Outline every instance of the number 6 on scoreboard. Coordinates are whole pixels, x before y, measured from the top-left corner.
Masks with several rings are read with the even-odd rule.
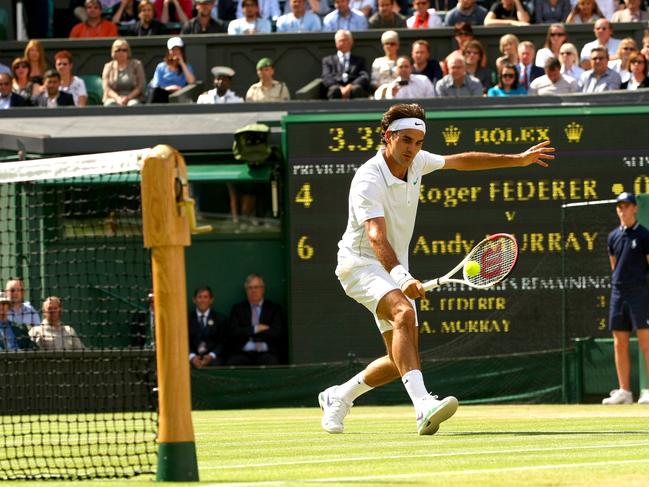
[[[516,239],[511,234],[499,233],[487,237],[475,246],[463,260],[444,276],[423,283],[424,290],[429,291],[447,283],[460,283],[478,289],[486,289],[504,280],[512,271],[518,261],[518,245]],[[450,278],[462,268],[462,279]]]

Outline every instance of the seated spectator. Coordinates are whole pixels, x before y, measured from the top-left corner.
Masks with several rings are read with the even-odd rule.
[[[169,103],[169,95],[179,90],[187,85],[195,82],[195,77],[193,73],[193,68],[185,61],[184,42],[180,37],[172,37],[167,42],[167,53],[164,60],[157,65],[152,79],[149,84],[151,90],[148,96],[148,103]]]
[[[131,58],[131,52],[130,47],[126,39],[120,38],[113,42],[111,49],[111,58],[113,59],[105,64],[102,72],[103,102],[104,106],[118,105],[119,106],[133,106],[141,103],[144,96],[146,83],[144,70],[142,64],[139,60]]]
[[[485,18],[484,23],[485,26],[501,26],[505,25],[518,26],[525,26],[530,24],[530,17],[529,13],[526,9],[521,0],[497,0],[491,7]]]
[[[166,35],[167,31],[166,26],[155,18],[155,9],[151,0],[141,0],[138,5],[138,20],[129,30],[129,35],[136,36]]]
[[[7,319],[11,303],[11,301],[8,296],[6,296],[4,292],[0,292],[0,352],[5,351],[15,351],[20,350],[19,341],[20,337],[25,334],[23,326],[21,326],[14,328],[13,323]],[[2,79],[8,73],[0,73],[0,82]]]
[[[406,19],[400,13],[395,11],[396,5],[396,0],[377,0],[377,12],[369,18],[369,29],[380,29],[384,30],[386,29],[407,28]]]
[[[618,10],[614,12],[611,18],[611,22],[645,22],[649,21],[649,12],[641,9],[642,0],[625,0],[624,3],[627,7],[622,10]]]
[[[9,297],[11,305],[8,315],[8,320],[15,324],[23,324],[29,327],[34,326],[39,326],[41,322],[38,312],[29,302],[24,300],[25,294],[24,283],[22,279],[17,277],[13,277],[6,282],[5,289],[5,295]]]
[[[118,34],[117,26],[111,22],[101,18],[102,8],[100,0],[85,0],[85,8],[87,19],[83,22],[76,24],[72,29],[69,36],[71,38],[91,38],[116,37]]]
[[[47,70],[44,76],[44,90],[38,95],[32,99],[31,103],[35,106],[51,108],[55,108],[63,106],[75,106],[73,95],[60,90],[61,80],[60,74],[55,70]]]
[[[5,72],[0,72],[0,110],[2,110],[17,107],[27,106],[28,104],[26,99],[12,91],[13,82],[12,81],[11,75]]]
[[[449,27],[454,26],[460,22],[464,22],[470,25],[483,25],[486,16],[488,12],[483,6],[477,4],[475,0],[459,0],[457,5],[446,14],[444,24]]]
[[[515,65],[508,62],[504,62],[499,69],[498,80],[497,85],[490,88],[487,93],[487,96],[492,97],[496,97],[520,95],[526,95],[525,87],[519,86],[519,74]]]
[[[578,65],[578,53],[576,47],[570,43],[566,43],[561,46],[559,59],[562,66],[561,69],[561,73],[571,77],[577,80],[579,80],[584,70]]]
[[[30,64],[25,58],[20,57],[13,60],[11,71],[13,74],[12,91],[28,101],[34,96],[42,91],[42,85],[34,84],[30,79]]]
[[[536,51],[534,44],[529,41],[524,41],[519,44],[518,51],[519,62],[517,66],[519,73],[519,84],[527,91],[531,82],[535,79],[545,74],[544,69],[534,65],[534,62]]]
[[[541,67],[545,67],[545,60],[551,57],[559,59],[561,46],[567,41],[567,33],[563,24],[559,23],[554,23],[549,26],[546,36],[544,47],[538,50],[536,54],[535,65]]]
[[[621,79],[619,74],[608,67],[609,56],[606,48],[599,46],[592,49],[590,58],[592,69],[586,71],[580,76],[579,83],[582,93],[598,93],[606,91],[615,90],[619,89],[621,84]]]
[[[259,0],[258,3],[259,17],[269,21],[273,20],[277,20],[282,14],[279,4],[279,0]],[[244,12],[243,7],[244,0],[238,0],[236,8],[236,18],[240,19],[245,16]]]
[[[411,54],[413,61],[413,73],[427,76],[433,85],[444,76],[438,60],[430,58],[430,49],[429,44],[426,40],[418,39],[412,45]]]
[[[623,4],[623,0],[596,0],[596,1],[602,13],[602,18],[608,19],[610,21],[614,13],[620,9]]]
[[[396,31],[388,30],[383,33],[381,37],[381,41],[384,53],[384,56],[374,59],[371,69],[371,84],[373,88],[392,81],[396,78],[395,70],[399,47],[400,47],[399,36]]]
[[[376,10],[375,0],[350,0],[350,9],[355,10],[360,12],[368,18],[372,15],[372,12]]]
[[[61,321],[61,315],[63,310],[60,298],[54,296],[50,296],[43,302],[43,312],[44,318],[40,327],[32,327],[29,331],[29,336],[39,349],[48,351],[69,350],[83,350],[85,347],[73,328],[67,325],[63,325]]]
[[[629,37],[621,40],[616,55],[617,59],[609,61],[608,66],[620,75],[622,82],[628,81],[631,76],[629,64],[630,58],[632,54],[638,52],[638,47],[635,39]]]
[[[256,66],[257,74],[260,81],[250,86],[244,99],[248,102],[273,102],[290,100],[290,93],[287,86],[284,82],[278,81],[274,79],[274,67],[273,62],[270,58],[266,57],[259,60]]]
[[[595,22],[594,27],[595,40],[585,44],[581,50],[580,57],[581,67],[584,69],[590,69],[590,58],[593,47],[605,47],[608,53],[617,53],[620,42],[620,40],[613,37],[613,26],[607,19],[600,19]],[[608,56],[612,59],[616,59],[616,56]]]
[[[189,329],[189,361],[193,367],[200,368],[211,365],[221,365],[225,363],[223,354],[228,332],[228,325],[226,316],[212,309],[214,298],[212,290],[208,285],[195,289],[193,296],[194,310],[189,313],[188,323]]]
[[[412,65],[408,56],[402,56],[398,58],[396,65],[396,79],[385,83],[378,87],[374,95],[374,99],[408,99],[431,98],[435,96],[435,90],[433,85],[429,79],[423,75],[412,74]]]
[[[644,55],[645,59],[649,61],[649,33],[645,32],[642,42],[642,48],[640,52]]]
[[[237,11],[237,0],[218,0],[212,9],[211,16],[215,19],[220,19],[226,23],[235,19],[238,18]],[[259,4],[263,6],[263,2]]]
[[[435,87],[438,96],[449,97],[482,96],[483,92],[482,83],[476,78],[466,73],[465,58],[459,55],[452,58],[449,62],[449,74],[438,81]]]
[[[42,85],[44,80],[43,75],[48,68],[43,45],[39,40],[30,40],[25,47],[23,57],[28,60],[30,67],[30,81],[35,84]]]
[[[594,23],[601,18],[604,18],[604,16],[595,0],[577,0],[576,4],[574,5],[565,22],[568,24],[581,24]]]
[[[413,0],[413,15],[405,21],[409,29],[425,29],[429,28],[442,27],[443,25],[441,18],[437,14],[434,8],[430,8],[430,0]]]
[[[110,9],[112,13],[112,22],[116,24],[126,24],[135,23],[138,18],[138,13],[136,5],[138,0],[121,0]]]
[[[322,58],[322,81],[326,91],[327,99],[338,99],[365,98],[369,95],[370,77],[367,71],[364,59],[351,53],[353,42],[352,32],[346,30],[338,30],[335,35],[335,45],[338,53]]]
[[[244,102],[243,98],[236,95],[230,88],[232,80],[236,72],[231,68],[223,66],[216,66],[211,69],[211,72],[214,78],[214,88],[200,95],[197,101],[197,104],[215,104],[238,103]]]
[[[532,4],[533,10],[534,23],[539,24],[543,24],[560,23],[565,22],[572,9],[571,0],[535,0]]]
[[[305,0],[305,11],[312,12],[321,17],[323,17],[330,12],[331,12],[332,8],[330,6],[329,0]],[[291,9],[289,1],[284,1],[284,14],[290,13]]]
[[[641,53],[637,52],[631,55],[629,63],[631,75],[628,81],[622,83],[619,89],[626,90],[634,90],[644,88],[649,88],[649,78],[647,75],[647,60]]]
[[[528,95],[554,95],[575,93],[579,92],[579,88],[577,80],[569,76],[561,74],[561,64],[557,58],[551,57],[546,60],[544,68],[546,74],[537,78],[531,82],[528,91]]]
[[[231,355],[228,360],[228,365],[271,365],[278,364],[281,350],[280,339],[284,331],[283,313],[279,305],[265,298],[265,285],[262,277],[256,274],[251,274],[246,279],[244,286],[247,298],[246,300],[233,306],[230,314],[229,327],[229,348]]]
[[[318,32],[322,30],[322,23],[319,16],[311,11],[307,11],[305,7],[305,0],[290,0],[290,12],[279,17],[276,24],[276,28],[277,32]]]
[[[360,12],[350,9],[349,4],[349,0],[334,0],[335,9],[324,17],[323,24],[323,31],[328,32],[339,32],[341,29],[351,31],[368,29],[368,22],[366,17]]]
[[[72,55],[69,51],[60,51],[55,54],[55,66],[61,77],[61,82],[60,89],[61,91],[72,95],[76,106],[86,106],[88,97],[85,82],[80,78],[72,74],[73,61],[72,60]]]
[[[470,40],[465,46],[463,52],[467,74],[471,75],[479,79],[483,86],[483,90],[485,94],[490,87],[494,84],[494,73],[490,68],[482,67],[484,59],[486,55],[483,44],[476,40]]]
[[[214,0],[195,0],[196,4],[197,16],[186,22],[185,22],[181,30],[181,35],[198,34],[204,34],[223,33],[227,32],[226,23],[220,19],[215,19],[211,17],[212,8],[214,7]]]
[[[468,42],[474,39],[473,29],[470,23],[465,22],[461,22],[454,25],[453,35],[457,48],[446,56],[444,60],[441,63],[441,68],[444,75],[448,74],[448,63],[451,58],[458,56],[462,56],[464,48]]]
[[[499,41],[499,49],[502,55],[496,61],[496,71],[499,72],[503,63],[507,62],[516,65],[519,61],[518,53],[519,41],[518,37],[513,34],[504,34]]]
[[[243,34],[266,33],[271,33],[271,24],[269,20],[261,17],[258,4],[258,0],[243,0],[243,17],[230,21],[227,30],[228,34]]]
[[[156,16],[163,24],[167,24],[171,22],[180,23],[184,24],[192,18],[192,0],[155,0],[154,4]]]

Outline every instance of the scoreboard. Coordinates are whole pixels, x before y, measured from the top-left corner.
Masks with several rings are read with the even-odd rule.
[[[571,210],[562,218],[562,204],[608,200],[623,191],[649,193],[649,106],[618,107],[542,108],[439,112],[427,114],[427,132],[424,149],[441,155],[469,151],[517,153],[549,138],[558,151],[549,168],[537,166],[486,171],[438,170],[424,177],[419,196],[418,217],[409,252],[410,272],[421,281],[445,274],[486,234],[505,232],[514,234],[520,244],[519,264],[507,280],[490,290],[477,292],[461,285],[442,286],[416,302],[423,358],[466,357],[560,349],[568,338],[582,336],[609,337],[606,327],[610,278],[605,238],[618,222],[613,205],[599,205]],[[335,275],[337,245],[347,223],[349,185],[356,169],[380,149],[380,113],[321,115],[288,115],[283,121],[287,167],[289,278],[289,304],[292,362],[299,363],[346,360],[350,354],[370,359],[385,351],[371,313],[345,295]]]

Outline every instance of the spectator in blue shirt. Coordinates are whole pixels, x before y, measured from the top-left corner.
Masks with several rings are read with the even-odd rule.
[[[270,33],[271,31],[271,24],[269,20],[261,17],[259,7],[258,0],[243,0],[243,10],[244,16],[230,22],[228,26],[228,34],[234,35],[239,34]]]
[[[305,0],[290,0],[290,4],[291,12],[279,17],[276,24],[276,28],[277,32],[318,32],[322,31],[322,23],[319,16],[312,12],[306,10]]]
[[[480,5],[477,5],[476,0],[459,0],[458,4],[446,14],[444,22],[447,27],[452,27],[461,22],[465,22],[472,25],[483,25],[486,16],[488,12],[485,8]]]
[[[278,0],[259,0],[258,3],[259,13],[259,17],[263,19],[269,20],[275,20],[279,18],[281,14],[281,11]],[[237,18],[243,18],[245,15],[243,8],[244,6],[245,0],[239,0],[237,7]]]
[[[368,21],[364,14],[359,11],[356,11],[349,8],[349,0],[334,0],[335,10],[325,16],[323,23],[323,31],[334,32],[341,30],[355,31],[369,29]]]
[[[37,310],[28,302],[24,300],[25,294],[24,283],[21,278],[13,277],[8,280],[5,286],[5,294],[10,300],[11,305],[8,312],[8,320],[15,324],[23,324],[29,327],[34,326],[40,326],[41,319]]]
[[[154,75],[149,84],[151,89],[148,98],[148,103],[168,103],[170,94],[175,92],[187,85],[195,82],[195,78],[192,67],[185,62],[184,41],[179,37],[173,37],[168,40],[167,44],[168,52],[163,61],[157,65]]]
[[[7,294],[0,292],[0,351],[15,351],[30,348],[31,342],[23,325],[14,325],[9,319],[9,312],[11,305],[11,300]]]

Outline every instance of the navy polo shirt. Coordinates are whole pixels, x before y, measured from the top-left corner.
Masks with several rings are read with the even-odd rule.
[[[617,287],[626,287],[645,286],[647,277],[649,273],[649,265],[646,257],[649,253],[649,231],[637,222],[631,227],[619,226],[610,233],[608,237],[608,253],[616,258],[616,265],[612,275],[612,284]]]

